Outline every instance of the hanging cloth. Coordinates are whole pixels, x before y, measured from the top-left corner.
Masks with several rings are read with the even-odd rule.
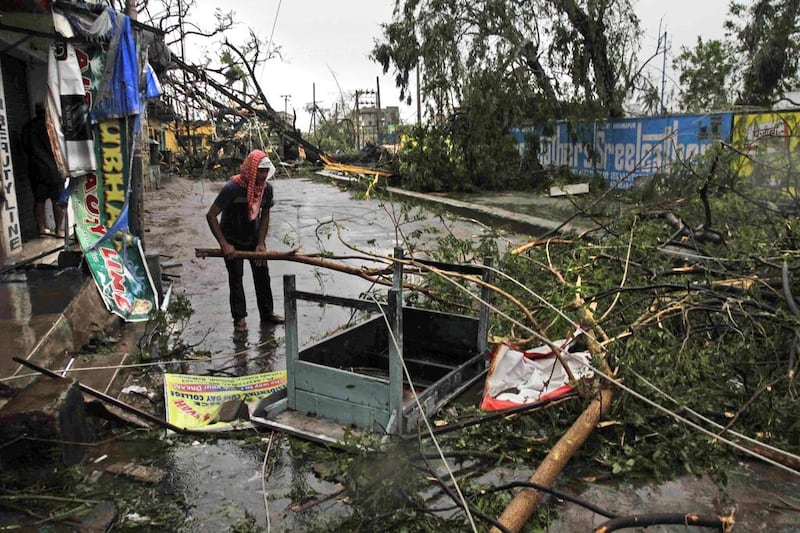
[[[91,113],[92,122],[96,123],[109,118],[119,118],[132,115],[139,115],[140,109],[139,71],[135,45],[131,29],[130,18],[125,15],[118,15],[117,24],[106,57],[106,62],[101,83],[95,95],[95,100]]]
[[[77,177],[95,171],[96,165],[91,127],[89,120],[89,105],[80,65],[81,61],[88,63],[88,56],[83,52],[75,49],[70,43],[54,42],[49,48],[48,69],[48,90],[47,111],[54,139],[54,153],[61,175],[68,177]],[[80,52],[81,60],[77,57]]]

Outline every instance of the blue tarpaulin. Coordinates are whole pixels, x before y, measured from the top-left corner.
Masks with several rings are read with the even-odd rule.
[[[118,15],[117,23],[106,60],[107,62],[91,113],[91,118],[94,123],[110,118],[117,118],[139,114],[141,107],[138,75],[139,71],[135,46],[129,17],[125,15]]]

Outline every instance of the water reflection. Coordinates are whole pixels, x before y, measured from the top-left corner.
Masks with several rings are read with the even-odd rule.
[[[209,375],[227,376],[231,377],[249,375],[281,369],[283,365],[278,365],[277,349],[280,343],[275,334],[276,327],[283,327],[270,324],[260,324],[255,330],[241,331],[232,331],[230,336],[231,350],[215,357],[213,367],[206,368],[205,373]]]
[[[276,183],[276,204],[273,208],[267,246],[270,250],[302,249],[304,253],[328,252],[334,255],[350,256],[354,253],[349,244],[384,256],[403,235],[418,234],[434,247],[438,233],[428,228],[440,224],[437,217],[427,212],[406,218],[401,206],[378,200],[355,200],[349,194],[327,184],[304,179]],[[283,325],[259,324],[251,276],[244,276],[250,330],[235,333],[228,306],[227,274],[220,258],[186,260],[182,272],[181,287],[190,299],[195,314],[185,333],[189,342],[213,353],[213,362],[197,366],[193,372],[232,376],[250,375],[285,369],[285,329]],[[229,505],[254,516],[259,524],[265,524],[266,514],[260,482],[260,458],[265,452],[263,446],[252,448],[259,454],[255,460],[241,450],[242,443],[221,440],[213,443],[175,446],[172,456],[177,484],[193,506],[193,516],[211,530],[222,530],[236,522],[241,516],[221,517],[216,513]],[[313,475],[307,458],[299,453],[289,454],[287,439],[281,445],[272,449],[269,460],[274,464],[266,483],[273,526],[279,531],[312,530],[302,528],[303,514],[290,511],[289,506],[297,501],[298,486],[312,493],[331,493],[334,487]],[[284,315],[283,275],[295,275],[297,290],[353,298],[375,289],[385,295],[385,287],[376,289],[372,283],[356,276],[287,261],[270,261],[270,270],[275,311]],[[344,307],[300,300],[297,304],[299,346],[304,347],[365,318],[364,314]],[[204,219],[200,216],[182,220],[180,230],[195,236],[198,247],[214,244]],[[347,514],[347,507],[332,499],[311,509],[308,514],[320,513],[329,516]],[[460,221],[452,223],[445,233],[449,235],[475,236],[483,229],[471,223]],[[197,213],[208,207],[206,203],[197,207]]]
[[[350,193],[304,177],[275,183],[275,206],[272,210],[270,230],[267,240],[267,249],[276,251],[299,250],[307,254],[324,252],[337,256],[354,256],[353,247],[383,256],[407,236],[416,242],[416,251],[422,253],[424,248],[436,248],[438,237],[451,236],[476,239],[487,233],[486,228],[466,220],[444,220],[432,212],[422,209],[407,211],[398,203],[374,199],[354,199]],[[181,287],[190,299],[195,313],[186,333],[189,340],[217,354],[227,354],[241,348],[241,338],[237,335],[234,344],[233,323],[227,304],[228,296],[227,275],[223,261],[217,257],[185,261],[181,279]],[[283,275],[295,275],[298,290],[335,296],[354,297],[374,289],[372,283],[357,276],[289,261],[269,261],[275,311],[284,315]],[[298,305],[298,340],[301,347],[318,340],[350,320],[351,310],[329,305],[322,306],[315,304]],[[246,336],[250,352],[259,352],[253,347],[261,342],[257,310],[251,276],[243,279],[247,301],[250,330]],[[197,246],[215,246],[204,217],[199,216],[180,220],[181,230],[196,236]],[[278,353],[271,359],[275,370],[282,369],[284,354],[279,346]],[[279,326],[273,330],[279,344],[283,344],[284,328]],[[359,260],[351,260],[348,264],[354,267],[362,266]],[[197,210],[207,208],[208,198]]]
[[[11,275],[0,280],[0,320],[23,320],[34,316],[60,313],[66,308],[81,288],[84,276],[80,269],[70,268],[59,270],[48,265],[41,265],[12,273]]]

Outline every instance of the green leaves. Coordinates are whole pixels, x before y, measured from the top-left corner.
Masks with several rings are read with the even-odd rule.
[[[703,112],[730,108],[734,101],[735,80],[734,73],[739,64],[739,58],[734,51],[733,43],[729,41],[711,40],[705,41],[699,36],[694,49],[682,47],[680,55],[674,62],[675,67],[680,71],[679,80],[681,84],[680,95],[680,109],[691,112]]]
[[[723,25],[726,31],[726,39],[705,41],[699,38],[694,48],[684,48],[674,64],[680,71],[681,92],[680,97],[681,109],[689,111],[705,111],[730,108],[733,104],[769,107],[784,91],[794,89],[798,82],[798,64],[800,60],[800,45],[797,38],[800,33],[800,3],[796,0],[759,0],[751,3],[730,2],[729,11],[730,17]]]

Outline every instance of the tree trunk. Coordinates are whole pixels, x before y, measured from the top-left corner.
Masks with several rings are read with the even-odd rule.
[[[585,52],[592,64],[598,98],[601,104],[607,111],[609,117],[618,118],[624,116],[624,110],[616,89],[616,75],[608,57],[608,44],[604,26],[600,20],[595,20],[579,7],[575,0],[557,0],[556,4],[568,18],[573,26],[582,35]]]
[[[570,459],[592,433],[604,413],[609,410],[613,396],[612,389],[600,388],[599,397],[595,397],[581,415],[555,445],[537,469],[529,479],[530,482],[550,487]],[[500,523],[513,532],[519,532],[542,501],[544,493],[531,489],[524,489],[516,495],[512,501],[506,508],[499,519]],[[492,528],[491,533],[501,533],[497,528]]]

